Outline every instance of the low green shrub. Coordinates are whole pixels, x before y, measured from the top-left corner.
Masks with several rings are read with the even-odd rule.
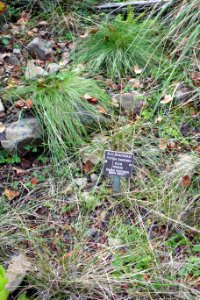
[[[147,66],[154,66],[158,64],[162,53],[162,48],[159,42],[161,33],[162,31],[159,23],[154,20],[149,19],[142,21],[137,18],[133,19],[133,14],[131,11],[125,21],[119,14],[114,20],[109,20],[105,21],[89,33],[88,37],[79,40],[72,56],[76,62],[86,64],[89,72],[93,74],[102,72],[104,74],[108,77],[117,78],[123,77],[130,73],[133,73],[133,65],[144,68]]]
[[[92,132],[95,130],[99,129],[106,119],[103,113],[109,101],[107,94],[100,88],[94,80],[79,77],[75,72],[66,71],[55,76],[51,76],[45,79],[35,81],[31,81],[29,85],[21,87],[11,93],[11,98],[29,97],[32,99],[34,111],[43,126],[47,138],[46,140],[53,156],[58,161],[64,158],[66,153],[69,149],[74,150],[79,146],[85,143],[88,138],[88,133]]]

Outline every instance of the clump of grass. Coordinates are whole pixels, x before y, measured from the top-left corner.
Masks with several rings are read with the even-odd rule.
[[[147,19],[143,21],[133,18],[133,14],[132,11],[124,21],[119,14],[114,20],[109,20],[105,21],[94,30],[95,33],[90,33],[87,38],[79,40],[77,46],[73,55],[75,60],[79,63],[83,63],[87,65],[87,68],[90,73],[99,73],[101,72],[108,77],[116,78],[120,78],[133,72],[132,67],[136,65],[143,68],[147,66],[156,66],[161,58],[162,48],[159,42],[161,31],[160,24],[154,20]]]
[[[33,82],[30,82],[30,85],[25,87],[21,87],[14,91],[13,96],[18,98],[23,97],[30,97],[33,102],[33,108],[43,127],[47,138],[47,143],[54,158],[58,161],[64,158],[66,153],[69,149],[74,150],[79,146],[84,144],[88,137],[88,132],[90,132],[100,128],[102,123],[105,119],[105,116],[99,111],[97,106],[88,102],[86,94],[95,98],[100,108],[107,106],[109,98],[105,92],[100,88],[94,80],[81,78],[74,72],[66,71],[55,76]]]

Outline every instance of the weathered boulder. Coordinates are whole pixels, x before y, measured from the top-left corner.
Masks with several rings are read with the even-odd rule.
[[[16,256],[12,257],[12,258],[6,271],[6,275],[5,276],[8,280],[8,284],[6,285],[6,289],[8,289],[11,293],[19,287],[28,271],[30,271],[31,267],[31,263],[27,257],[23,254],[19,254]]]
[[[112,97],[112,99],[118,103],[121,108],[126,112],[133,112],[138,113],[144,105],[145,104],[144,97],[143,95],[136,91],[132,91],[132,92],[121,94],[114,94]]]
[[[48,74],[42,67],[38,66],[35,65],[33,60],[31,60],[27,62],[26,70],[25,71],[25,77],[27,80],[34,79],[41,76],[47,76]]]
[[[1,99],[0,100],[0,113],[4,112],[5,110],[4,106]]]
[[[53,74],[59,71],[60,67],[59,65],[55,63],[52,63],[47,66],[47,70],[49,74]]]
[[[35,145],[41,142],[42,130],[38,122],[35,118],[30,118],[28,119],[23,119],[16,121],[18,122],[13,122],[7,125],[6,124],[5,135],[5,139],[1,140],[1,144],[3,148],[9,152],[11,155],[16,150],[19,154],[24,152],[24,148],[29,145]]]
[[[30,54],[35,58],[35,57],[41,60],[45,61],[51,58],[53,51],[52,53],[52,49],[48,43],[44,40],[40,38],[36,37],[27,45],[27,48]]]

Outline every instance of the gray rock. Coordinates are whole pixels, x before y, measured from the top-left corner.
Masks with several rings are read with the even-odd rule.
[[[86,237],[90,239],[92,239],[97,242],[100,238],[100,231],[98,229],[94,228],[90,228],[86,233]]]
[[[52,53],[53,53],[51,48],[46,41],[40,38],[36,37],[27,45],[27,48],[30,54],[34,57],[39,58],[39,59],[44,61],[49,59],[52,55]]]
[[[4,112],[5,110],[4,106],[1,99],[0,100],[0,113]]]
[[[12,292],[18,288],[22,282],[27,272],[30,271],[31,267],[31,263],[28,259],[24,254],[20,254],[18,255],[13,257],[11,260],[7,270],[5,276],[8,280],[8,284],[6,285],[6,289],[7,289],[11,292]]]
[[[48,74],[42,67],[38,66],[35,65],[33,60],[29,60],[31,61],[28,61],[25,72],[25,77],[27,80],[34,79],[41,76],[47,76]]]
[[[121,106],[124,111],[129,112],[136,112],[136,113],[141,110],[145,103],[144,98],[144,96],[135,91],[131,92],[122,94],[114,94],[112,97],[112,99],[116,101]]]
[[[59,65],[55,63],[52,63],[48,65],[47,68],[48,73],[52,74],[58,72],[60,68],[60,66]]]
[[[11,54],[10,56],[5,59],[8,64],[13,65],[20,65],[20,61],[15,54]]]
[[[41,142],[42,130],[38,122],[35,118],[31,118],[27,119],[23,119],[19,120],[16,122],[11,123],[6,126],[5,135],[5,139],[1,141],[1,146],[11,154],[15,151],[19,153],[23,153],[24,151],[24,147],[30,145],[35,145]]]
[[[85,188],[87,184],[87,178],[83,177],[84,178],[77,178],[75,181],[76,185],[80,187],[81,188]]]
[[[21,54],[21,50],[17,48],[14,48],[13,50],[13,54],[14,54],[19,57]]]
[[[91,174],[90,176],[92,183],[94,183],[98,180],[99,176],[95,174]]]
[[[181,82],[180,83],[177,89],[176,88],[176,92],[175,95],[178,101],[181,102],[187,100],[191,95],[192,97],[193,92],[192,88],[185,84]]]

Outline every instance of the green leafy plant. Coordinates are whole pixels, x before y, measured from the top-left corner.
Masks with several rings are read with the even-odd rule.
[[[46,134],[47,139],[46,140],[53,156],[58,161],[64,158],[67,150],[74,149],[83,144],[88,137],[88,132],[93,131],[100,128],[101,124],[106,120],[105,115],[100,111],[107,106],[109,98],[105,92],[100,88],[94,80],[79,77],[75,72],[66,71],[55,76],[44,79],[34,82],[30,82],[29,86],[19,88],[11,93],[11,96],[15,97],[26,97],[29,95],[33,101],[33,108],[36,115],[38,116]]]
[[[9,292],[5,287],[8,282],[8,280],[5,276],[5,270],[1,265],[0,267],[0,299],[3,300],[7,300],[9,293]]]
[[[0,164],[6,164],[4,163],[12,164],[21,162],[21,158],[16,154],[13,154],[11,157],[9,154],[6,150],[1,150],[0,157]]]
[[[162,49],[159,42],[159,36],[161,31],[159,23],[154,20],[147,19],[142,22],[139,18],[135,19],[133,17],[133,13],[131,11],[125,21],[119,14],[114,20],[107,20],[97,27],[94,31],[95,33],[91,30],[88,37],[79,40],[77,47],[72,55],[77,62],[87,64],[88,71],[91,73],[97,73],[101,72],[106,74],[108,77],[119,78],[133,72],[133,66],[136,65],[143,68],[148,65],[153,66],[157,65],[161,57]]]

